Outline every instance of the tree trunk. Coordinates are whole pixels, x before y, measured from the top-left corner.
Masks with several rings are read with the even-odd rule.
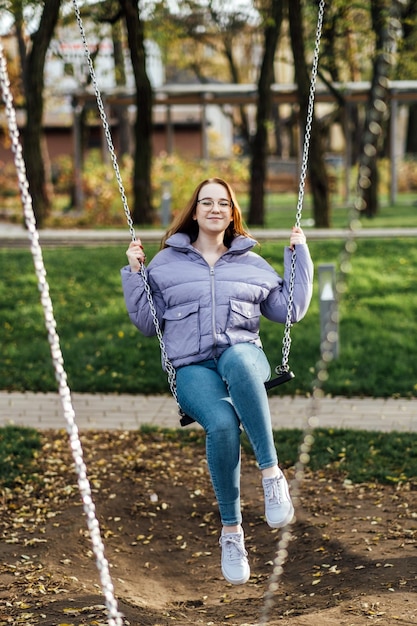
[[[371,5],[372,23],[376,38],[376,52],[373,67],[373,73],[370,92],[366,110],[364,131],[362,137],[359,165],[358,190],[361,201],[358,209],[367,217],[371,218],[378,214],[379,209],[378,186],[378,169],[377,165],[380,140],[382,135],[381,126],[384,121],[386,108],[384,104],[387,100],[388,93],[387,86],[387,80],[390,69],[390,64],[387,54],[390,28],[389,24],[392,8],[395,4],[388,0],[372,0]]]
[[[406,147],[405,151],[409,155],[417,155],[417,104],[412,102],[409,106],[409,113],[407,130]]]
[[[283,157],[283,140],[284,126],[281,119],[280,109],[278,103],[272,107],[272,117],[274,130],[275,142],[275,147],[274,151],[276,156]]]
[[[45,153],[46,148],[43,135],[43,101],[45,57],[58,19],[61,0],[45,0],[43,12],[40,21],[38,30],[31,36],[32,44],[31,49],[22,61],[26,107],[26,124],[23,134],[23,155],[25,162],[28,181],[37,227],[42,228],[44,221],[48,214],[50,208],[51,200],[45,173],[48,167],[48,158]]]
[[[399,80],[403,79],[405,80],[409,77],[410,73],[409,59],[415,58],[415,50],[417,34],[417,0],[411,0],[403,5],[401,11],[401,19],[403,31],[402,51],[396,78]],[[410,155],[417,155],[417,103],[413,102],[409,104],[409,110],[405,152]]]
[[[136,99],[135,148],[133,182],[134,198],[134,207],[132,213],[132,220],[138,224],[151,224],[153,220],[153,210],[151,202],[152,125],[152,88],[146,72],[146,60],[144,44],[144,35],[143,24],[139,14],[137,1],[133,0],[119,0],[125,17],[128,36],[128,40],[136,87]]]
[[[232,83],[237,84],[241,83],[238,67],[235,61],[233,53],[234,48],[233,43],[233,38],[231,38],[229,43],[227,39],[224,44],[224,54],[229,67]],[[246,107],[242,104],[238,107],[240,119],[239,127],[241,139],[244,143],[244,152],[246,153],[250,144],[249,122]]]
[[[324,159],[324,151],[319,124],[313,117],[310,140],[309,155],[309,178],[311,189],[314,221],[316,227],[327,228],[331,226],[328,186],[328,179]],[[305,58],[304,41],[301,6],[300,0],[288,0],[289,18],[291,43],[293,52],[295,77],[298,91],[301,120],[305,126],[307,115],[310,86],[310,79]]]
[[[118,87],[126,87],[126,78],[124,62],[122,27],[121,22],[117,20],[112,26],[112,36],[114,53],[115,73],[115,82]],[[119,140],[119,148],[118,152],[120,156],[130,153],[130,141],[131,133],[129,121],[128,109],[126,105],[122,104],[114,106],[114,111],[118,122]]]
[[[267,154],[268,142],[267,127],[272,115],[272,98],[271,87],[274,81],[274,61],[283,15],[281,0],[271,0],[270,15],[265,16],[266,20],[264,35],[264,54],[258,84],[258,98],[256,122],[256,132],[251,144],[250,189],[249,213],[247,218],[248,224],[264,226],[265,218],[265,208],[264,189],[267,172]]]

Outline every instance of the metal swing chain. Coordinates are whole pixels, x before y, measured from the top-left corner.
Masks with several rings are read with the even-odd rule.
[[[325,0],[320,0],[318,9],[318,13],[315,42],[312,67],[307,114],[304,137],[297,206],[295,222],[295,227],[300,227],[303,206],[305,187],[308,165],[311,130],[313,118],[316,84],[322,28],[323,22],[325,4]],[[294,293],[296,261],[296,251],[294,247],[292,253],[289,284],[289,289],[286,320],[282,344],[282,364],[276,368],[276,374],[289,370],[288,363],[291,345],[292,310]]]
[[[131,236],[132,241],[136,241],[136,235],[120,171],[108,121],[90,53],[86,36],[77,0],[72,0],[74,10],[84,48],[84,50],[101,120],[114,171],[116,176],[124,211]],[[140,271],[143,281],[145,290],[161,352],[162,360],[164,364],[171,392],[176,401],[179,411],[180,408],[177,396],[176,383],[176,374],[175,369],[169,359],[166,350],[151,290],[147,276],[146,270],[142,264]]]
[[[114,589],[109,570],[109,564],[104,554],[104,547],[96,514],[82,448],[75,419],[75,413],[72,405],[70,389],[67,383],[67,378],[53,311],[42,253],[26,174],[26,169],[23,157],[13,100],[10,89],[10,83],[2,44],[0,42],[0,81],[8,124],[11,143],[18,179],[25,220],[31,243],[31,250],[40,293],[40,299],[42,304],[54,370],[67,427],[81,498],[98,570],[100,576],[101,586],[108,613],[108,626],[123,626],[122,617],[118,610],[117,602],[114,595]]]
[[[375,153],[377,142],[382,132],[381,123],[387,113],[387,106],[384,101],[386,97],[387,80],[390,67],[394,61],[394,54],[387,50],[383,56],[383,70],[379,79],[378,90],[378,98],[375,102],[366,133],[367,141],[359,170],[357,196],[349,214],[349,224],[348,233],[339,260],[339,270],[336,282],[336,291],[339,297],[346,291],[346,281],[351,268],[350,259],[356,250],[355,233],[360,225],[358,221],[358,211],[365,209],[364,191],[368,188],[370,183],[368,166],[369,156]],[[338,337],[334,330],[334,324],[339,316],[335,306],[330,312],[329,319],[320,348],[321,357],[315,365],[316,377],[313,383],[312,401],[309,414],[306,418],[306,423],[296,465],[294,478],[291,482],[291,492],[295,503],[299,498],[300,486],[304,478],[305,469],[310,461],[310,453],[314,440],[314,429],[319,426],[318,413],[320,400],[324,396],[323,385],[328,377],[328,367],[333,358],[334,352],[334,344],[338,341]],[[292,521],[283,531],[278,544],[273,566],[273,570],[264,599],[263,609],[258,626],[267,626],[274,599],[288,554],[288,548],[292,539],[291,526],[297,521],[294,517]],[[388,20],[387,41],[394,50],[401,27],[397,15],[401,0],[392,3]]]
[[[303,148],[302,162],[295,225],[300,227],[308,163],[309,150],[314,107],[315,92],[322,28],[324,15],[325,1],[320,0],[318,13],[309,97]],[[318,403],[323,394],[321,389],[324,379],[321,375],[322,369],[321,361],[317,378],[318,384],[314,385],[311,407],[299,449],[298,459],[295,465],[295,474],[290,486],[295,505],[299,497],[299,489],[304,476],[305,469],[310,460],[310,451],[314,441],[313,430],[318,425],[317,421]],[[264,602],[258,626],[267,626],[274,599],[274,593],[278,590],[279,584],[288,556],[288,549],[293,537],[291,530],[296,521],[295,515],[292,520],[283,530],[277,545],[276,555],[274,559],[272,572],[264,598]],[[291,313],[295,279],[296,251],[294,247],[292,255],[289,289],[289,297],[283,342],[282,359],[282,365],[276,368],[277,373],[288,370],[288,360],[291,343],[290,331],[291,325]]]

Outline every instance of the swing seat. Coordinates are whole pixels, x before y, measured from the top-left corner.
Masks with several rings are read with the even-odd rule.
[[[295,378],[295,374],[290,370],[280,370],[277,367],[276,373],[279,375],[275,378],[265,382],[265,387],[267,391],[277,386],[289,381],[294,378]]]
[[[195,420],[189,416],[181,409],[179,409],[180,423],[181,426],[184,427],[195,422]]]
[[[284,369],[284,370],[279,367],[277,367],[275,371],[279,375],[275,378],[265,382],[264,384],[267,391],[275,387],[285,383],[295,378],[295,374],[290,370]],[[181,426],[184,427],[191,424],[195,422],[195,420],[189,416],[181,409],[179,409],[180,423]]]

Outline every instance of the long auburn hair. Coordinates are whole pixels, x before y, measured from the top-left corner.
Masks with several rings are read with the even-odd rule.
[[[242,216],[242,212],[233,189],[225,180],[217,177],[213,177],[202,181],[195,189],[189,201],[181,212],[175,217],[173,222],[163,237],[161,244],[161,248],[165,248],[167,239],[174,234],[179,232],[189,234],[191,243],[197,239],[199,227],[197,221],[193,219],[196,210],[198,198],[201,188],[208,184],[214,183],[222,185],[226,190],[232,204],[232,219],[225,231],[224,238],[224,242],[225,246],[230,247],[232,240],[239,235],[250,237],[250,234],[245,230]]]

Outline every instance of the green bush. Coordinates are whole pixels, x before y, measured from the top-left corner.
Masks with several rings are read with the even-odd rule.
[[[64,209],[54,210],[45,225],[57,227],[95,227],[99,226],[116,227],[125,225],[126,221],[119,190],[112,164],[103,162],[100,151],[94,150],[88,153],[84,166],[83,181],[84,209],[80,214],[70,210],[71,199],[73,192],[73,163],[70,157],[60,157],[54,165],[54,186],[55,194],[67,197],[64,202],[55,205],[64,204]],[[191,195],[196,185],[200,180],[213,176],[220,176],[231,182],[236,189],[246,189],[248,178],[248,162],[245,158],[198,160],[185,159],[176,154],[162,154],[152,160],[152,190],[155,213],[154,223],[158,225],[160,221],[159,209],[161,205],[163,193],[168,191],[171,198],[171,211],[173,215],[180,210]],[[132,186],[133,160],[125,155],[118,164],[129,208],[132,209]]]
[[[207,178],[216,176],[226,179],[237,190],[246,189],[249,177],[248,160],[242,157],[229,159],[187,160],[176,154],[171,155],[163,154],[153,160],[153,166],[152,177],[153,183],[154,203],[156,207],[160,206],[164,190],[168,189],[170,193],[173,214],[182,210],[184,204],[191,196],[198,182]]]
[[[52,227],[120,227],[126,224],[118,183],[110,160],[103,162],[101,150],[91,150],[86,154],[82,179],[84,199],[84,206],[81,212],[74,211],[73,201],[74,193],[74,164],[71,156],[60,156],[52,164],[53,208],[44,225]],[[236,148],[236,153],[228,159],[220,158],[213,154],[207,160],[185,158],[176,153],[172,154],[163,153],[153,158],[151,175],[152,185],[152,199],[155,212],[154,224],[159,225],[161,219],[160,212],[163,192],[169,191],[171,198],[171,209],[173,214],[182,209],[198,182],[208,177],[219,176],[228,180],[238,193],[241,204],[246,206],[249,177],[249,158],[242,156]],[[0,192],[1,212],[9,221],[21,222],[22,213],[14,163],[5,165],[0,163]],[[281,223],[276,223],[274,212],[282,209],[285,203],[290,209],[290,220],[294,220],[296,193],[288,194],[268,193],[265,198],[267,227],[282,227]],[[404,160],[398,163],[398,188],[401,193],[413,193],[417,188],[417,162],[413,160]],[[133,206],[132,178],[134,162],[130,156],[124,156],[117,160],[129,208]],[[390,162],[382,159],[379,163],[379,190],[381,197],[389,196]],[[334,226],[340,226],[340,203],[344,204],[342,199],[332,195]],[[356,187],[356,168],[352,167],[350,178],[353,195]],[[305,200],[304,218],[310,217],[310,198],[307,193]],[[344,213],[342,225],[346,225],[347,218]]]

